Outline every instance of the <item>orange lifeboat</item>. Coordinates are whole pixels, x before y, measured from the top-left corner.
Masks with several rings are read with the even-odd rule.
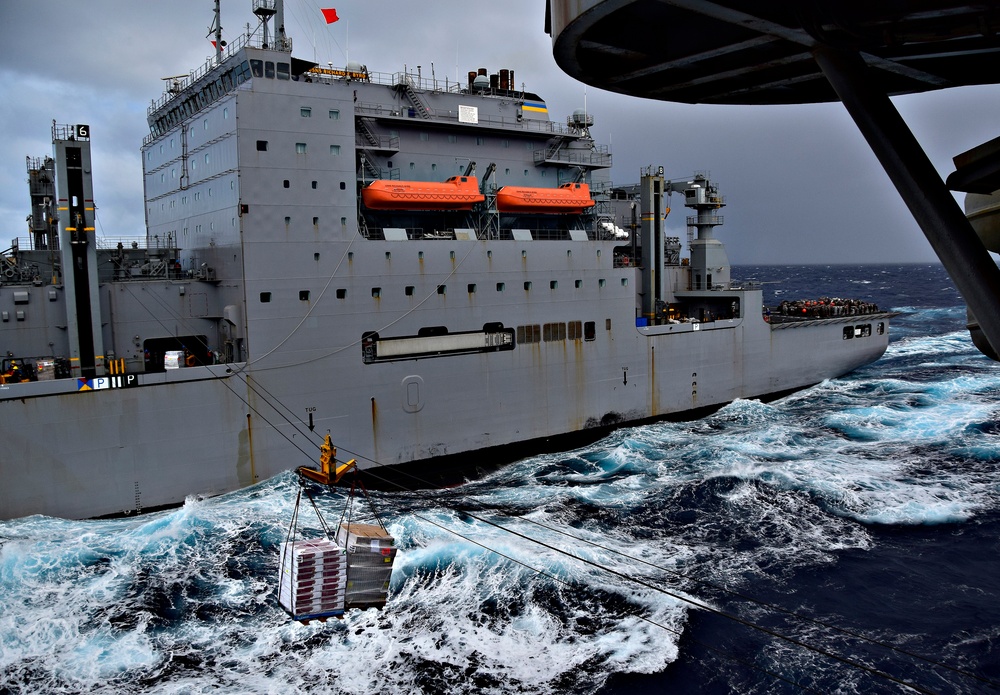
[[[555,189],[518,186],[505,186],[497,192],[497,206],[500,212],[511,213],[544,213],[579,214],[596,204],[590,195],[589,186],[585,183],[566,183]]]
[[[370,209],[385,210],[471,210],[474,204],[485,201],[479,190],[477,178],[472,176],[454,176],[443,182],[401,181],[395,180],[377,180],[362,189],[361,193],[364,204]]]

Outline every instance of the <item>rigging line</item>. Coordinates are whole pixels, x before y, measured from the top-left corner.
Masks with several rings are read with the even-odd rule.
[[[731,616],[731,615],[717,609],[707,607],[707,604],[705,604],[707,610],[714,612],[724,617],[730,617],[734,620],[744,625],[753,627],[764,632],[787,640],[795,644],[802,646],[807,649],[812,649],[818,653],[826,655],[830,658],[837,660],[849,665],[854,665],[854,663],[847,659],[843,657],[839,657],[834,654],[821,649],[817,647],[811,647],[805,643],[800,642],[790,637],[785,637],[776,632],[771,631],[766,628],[757,625],[748,621],[745,621],[740,618],[736,616]],[[309,459],[309,455],[305,451],[294,442],[272,423],[266,418],[257,411],[257,409],[252,407],[247,401],[242,398],[242,396],[226,384],[227,388],[228,388],[250,408],[256,413],[269,425],[277,432],[302,453]],[[261,398],[270,405],[272,409],[295,429],[301,434],[302,434],[308,438],[308,435],[306,435],[298,429],[298,423],[294,422],[290,420],[283,414],[279,411],[275,405],[266,398]],[[571,557],[577,557],[567,552],[548,545],[541,541],[536,540],[513,531],[507,531],[509,532],[522,537],[528,540],[556,550],[556,552],[564,553]],[[914,686],[901,680],[897,680],[890,675],[885,673],[884,677],[907,687],[910,687],[916,690],[923,692],[929,692],[923,690],[918,686]],[[461,513],[468,514],[470,517],[478,519],[485,523],[489,523],[501,529],[508,530],[498,524],[494,524],[478,517],[468,512],[463,512],[460,510],[455,510]],[[778,608],[781,612],[785,612],[795,616],[803,620],[808,620],[815,622],[819,624],[824,624],[813,619],[802,616],[798,616],[790,611]],[[875,669],[869,669],[859,664],[856,666],[877,675],[883,673]],[[899,650],[901,653],[905,653],[910,656],[927,661],[930,663],[937,663],[925,658],[916,655],[912,655],[907,652]],[[252,390],[255,388],[247,380],[241,378],[241,379],[248,389]],[[958,670],[948,666],[944,664],[937,664],[939,665],[952,670],[963,675],[967,675],[966,674]],[[369,471],[368,474],[372,476],[385,482],[390,482],[380,476],[374,474]],[[457,270],[461,266],[461,262],[455,266],[457,267],[448,275],[449,279]],[[589,564],[594,564],[597,568],[602,566],[595,564],[588,560],[581,558],[576,558]],[[470,248],[468,253],[463,257],[462,261],[464,262],[475,247],[474,246]],[[610,572],[619,576],[624,576],[614,570],[608,568],[604,568],[609,572]],[[401,489],[409,492],[413,490],[408,490],[402,485],[397,483],[396,485]],[[287,406],[284,406],[279,399],[273,399],[280,405],[287,410]],[[650,585],[639,580],[635,579],[636,582],[648,587]],[[426,483],[428,481],[423,481],[416,476],[410,476],[410,477],[421,482]],[[665,590],[660,590],[668,595],[673,596],[676,598],[680,598]],[[636,559],[629,556],[623,553],[617,553],[625,557],[632,559]],[[879,644],[889,649],[895,649],[890,645]],[[364,456],[360,458],[364,458],[375,463],[379,463],[374,460]],[[681,598],[681,600],[686,600],[697,606],[698,604],[688,599]],[[864,640],[868,640],[860,635],[851,635],[856,636]],[[828,627],[840,631],[840,629],[832,626],[827,626]],[[973,675],[972,677],[978,680],[983,680],[978,677]],[[242,378],[242,374],[237,371],[234,371],[234,373],[239,374]],[[531,522],[543,527],[545,526],[541,524],[537,524],[537,522]],[[353,453],[348,450],[344,450],[349,453]],[[574,537],[570,534],[564,534],[572,537]],[[878,644],[877,642],[872,641],[872,643]],[[696,581],[689,577],[685,577]],[[209,368],[210,373],[212,368]],[[852,634],[844,631],[847,634]],[[638,561],[643,562],[642,559]],[[397,321],[401,319],[401,316]],[[446,502],[441,504],[447,504]],[[583,540],[582,538],[577,540]],[[422,301],[426,301],[426,299]]]
[[[318,34],[323,37],[325,44],[324,48],[328,53],[329,57],[333,57],[333,52],[330,43],[332,41],[343,54],[344,52],[330,30],[330,25],[320,24],[318,19],[322,14],[320,6],[316,1],[306,3],[315,13],[307,15],[308,21],[304,21],[297,13],[295,4],[286,5],[286,7],[298,23],[304,28],[312,29],[314,36]],[[320,27],[318,32],[316,27]]]
[[[746,626],[752,627],[766,633],[789,641],[790,642],[824,655],[848,665],[856,665],[852,661],[821,649],[817,647],[813,647],[807,644],[768,629],[719,610],[710,607],[706,604],[701,604],[705,609],[724,617],[728,617],[733,620]],[[468,512],[464,512],[459,509],[457,511],[488,524],[489,524],[530,541],[537,543],[555,551],[577,559],[581,561],[599,568],[623,578],[627,578],[626,575],[588,560],[573,555],[567,551],[564,551],[555,547],[506,528],[498,524],[487,521]],[[279,434],[308,458],[309,455],[272,423],[263,416],[238,393],[227,384],[223,382],[232,392],[252,410],[256,413]],[[876,675],[880,675],[899,684],[912,688],[921,692],[930,692],[922,690],[919,686],[914,686],[901,680],[896,679],[888,674],[884,674],[876,669],[870,668],[857,664],[856,667]],[[691,600],[672,593],[664,589],[657,589],[648,583],[632,577],[630,580],[652,589],[656,590],[683,601],[685,601],[697,607],[699,604]],[[278,415],[282,417],[298,431],[298,424],[290,421],[269,401],[265,398],[263,398],[275,411]],[[368,472],[369,475],[385,481],[383,477]],[[243,380],[249,389],[254,389],[247,380]],[[374,463],[378,462],[367,457],[361,456]],[[420,478],[413,476],[409,476],[420,482]],[[400,484],[397,484],[403,490],[407,489]],[[280,400],[274,399],[280,404]],[[446,502],[440,502],[447,506]],[[212,372],[210,366],[208,371]],[[456,272],[453,269],[452,273]],[[421,481],[426,483],[428,481]]]
[[[816,653],[846,665],[906,687],[918,692],[933,695],[933,691],[928,690],[918,685],[907,682],[888,673],[834,653],[754,623],[712,606],[686,597],[681,594],[664,589],[644,580],[602,565],[596,561],[574,555],[568,551],[503,526],[472,513],[459,511],[460,513],[513,535],[589,565],[625,580],[666,595],[742,625]]]
[[[312,456],[300,447],[272,422],[267,418],[228,383],[228,378],[232,376],[239,378],[249,391],[253,391],[263,401],[282,419],[307,441],[311,440],[310,435],[318,433],[304,431],[299,421],[291,419],[278,409],[279,405],[294,418],[294,413],[280,400],[255,381],[251,383],[249,375],[238,369],[228,369],[228,374],[217,374],[213,369],[214,365],[204,365],[215,380],[219,381],[260,418],[308,458],[310,462],[314,462]],[[151,315],[165,330],[170,330],[143,302],[133,291],[129,283],[124,284],[139,305]],[[186,319],[177,315],[164,301],[151,292],[146,294],[151,297],[180,322],[185,323]],[[207,343],[196,336],[197,340],[207,349]],[[319,448],[319,443],[312,441],[314,447]],[[261,395],[261,390],[267,393],[267,397]]]
[[[266,371],[304,365],[331,357],[361,344],[363,338],[359,338],[350,343],[336,348],[327,353],[298,362],[268,367],[257,367],[256,371]],[[393,326],[406,318],[418,309],[437,293],[436,290],[430,292],[419,301],[397,317],[381,327],[376,332],[382,331]],[[469,250],[453,268],[440,284],[446,284],[461,268],[464,263],[476,248],[479,242],[484,240],[477,239],[474,243],[470,244]]]
[[[284,556],[287,551],[289,538],[294,545],[295,540],[292,529],[297,530],[298,520],[302,490],[300,485],[299,487],[291,521],[285,540],[285,546],[282,550],[282,556],[280,560],[280,566],[283,570],[283,566],[285,558]],[[280,598],[282,591],[285,572],[280,570],[278,593]]]
[[[259,417],[277,433],[309,460],[313,461],[312,455],[304,450],[278,427],[266,417],[254,406],[238,392],[227,383],[229,381],[222,375],[216,375],[215,381],[221,380],[224,385],[250,410]],[[279,415],[281,414],[272,405],[272,409]],[[212,374],[212,367],[205,366]],[[244,382],[249,388],[253,388],[245,381]]]
[[[703,608],[724,617],[730,617],[740,623],[760,630],[768,634],[781,637],[778,633],[773,632],[710,607],[710,606],[668,591],[633,577],[624,574],[603,566],[595,562],[578,557],[573,554],[506,528],[501,525],[488,521],[468,512],[456,508],[448,503],[437,501],[459,514],[463,514],[504,531],[548,548],[556,552],[581,561],[622,578],[627,582],[637,583],[656,592],[665,594],[686,603]],[[539,574],[570,585],[568,581],[560,579],[520,561],[501,552],[450,529],[419,514],[413,513],[413,516],[440,528],[488,551],[525,567]],[[726,653],[719,649],[697,640],[692,640],[725,657],[742,663],[802,689],[816,692],[811,689],[770,671],[751,663],[743,661]],[[636,614],[638,618],[679,635],[680,633],[643,616]],[[826,654],[822,649],[810,647],[791,638],[782,637],[793,643],[798,644],[821,654]],[[831,654],[830,657],[852,666],[852,661]],[[896,681],[905,686],[912,687],[901,681]],[[879,674],[877,670],[871,669],[872,673]],[[919,689],[914,687],[915,691],[926,692]],[[895,680],[891,676],[885,675],[891,680]],[[383,477],[375,476],[387,482]]]
[[[246,370],[250,365],[255,365],[270,355],[294,335],[316,307],[326,292],[354,242],[361,234],[355,233],[343,256],[315,302],[311,304],[309,309],[300,321],[283,340],[261,356],[245,363],[241,366],[233,369],[234,373],[240,373]],[[271,366],[258,366],[255,370],[260,372],[299,366],[326,359],[361,344],[363,338],[358,338],[352,342],[334,349],[324,354],[297,362]],[[377,333],[393,326],[408,317],[434,296],[437,291],[432,291],[427,294],[419,301],[390,322],[381,326]],[[472,244],[467,252],[444,279],[444,284],[453,277],[476,248],[476,244]],[[175,319],[184,322],[185,318],[180,316],[167,306],[163,305],[166,310],[174,315]]]
[[[313,457],[293,442],[277,427],[229,385],[228,378],[232,376],[239,378],[249,391],[253,391],[263,401],[272,408],[274,412],[307,440],[311,439],[312,434],[321,435],[303,430],[300,422],[296,419],[292,419],[278,408],[279,405],[294,418],[294,413],[283,402],[268,391],[255,380],[252,384],[248,374],[237,368],[228,368],[229,374],[217,374],[213,369],[216,365],[204,365],[213,376],[214,380],[221,380],[226,387],[249,408],[308,458],[313,463]],[[126,287],[139,304],[165,330],[170,330],[143,302],[133,291],[129,284],[125,283]],[[177,315],[171,307],[153,293],[146,293],[151,297],[166,311],[183,324],[186,324],[186,319]],[[209,345],[196,335],[195,339],[207,350]],[[314,441],[313,445],[318,449],[320,444]],[[266,397],[261,395],[260,391],[267,393]]]
[[[314,498],[309,490],[306,490],[306,494],[319,521],[321,527],[327,539],[332,541],[334,540],[330,532],[330,528],[327,524],[318,507]]]
[[[880,675],[901,685],[912,688],[921,692],[929,692],[922,689],[918,686],[915,686],[895,678],[890,675],[873,668],[866,667],[843,657],[840,657],[830,652],[828,652],[817,647],[813,647],[803,642],[801,642],[790,637],[784,636],[779,633],[772,631],[748,621],[746,621],[738,617],[716,609],[707,607],[707,603],[703,606],[711,612],[717,613],[718,615],[729,618],[743,625],[752,627],[768,634],[787,640],[804,648],[812,650],[848,665],[853,665],[858,668],[865,670],[874,675]],[[561,553],[568,555],[570,557],[577,557],[565,551],[561,550],[537,540],[531,538],[510,530],[506,529],[502,526],[482,519],[468,512],[463,512],[460,510],[456,510],[469,516],[502,529],[526,539],[527,540],[537,543]],[[234,390],[226,384],[234,394],[263,419],[270,426],[296,448],[309,458],[309,455],[279,429],[262,415],[245,400]],[[267,399],[262,397],[262,399],[270,405],[275,412],[289,423],[293,428],[302,433],[298,428],[298,423],[293,422],[286,417],[276,408],[274,404]],[[604,569],[609,572],[623,577],[626,576],[618,572],[609,568],[605,568],[591,561],[581,558],[576,558],[582,561]],[[789,611],[786,611],[782,609],[777,609],[804,620],[808,620],[820,624],[824,624],[813,619],[802,616],[799,616]],[[684,599],[670,592],[661,589],[662,592],[672,596],[692,603],[692,605],[698,605],[698,604],[688,599]],[[905,653],[910,656],[927,661],[930,663],[936,663],[918,656],[910,654],[899,649],[900,653]],[[967,675],[962,672],[943,664],[936,664],[963,674],[961,675]],[[378,479],[388,482],[382,477],[368,471],[367,473]],[[243,379],[243,383],[245,383],[248,389],[253,390],[254,388],[247,380]],[[634,581],[648,587],[652,587],[647,583],[633,578]],[[396,484],[401,490],[412,492],[412,490],[407,490],[402,484]],[[421,482],[426,483],[428,481],[423,481],[416,476],[410,476],[409,477]],[[274,399],[274,401],[280,404],[287,409],[287,406],[284,406],[279,399]],[[378,462],[372,459],[363,456],[361,457],[378,464]],[[623,553],[618,553],[624,557],[627,557],[631,559],[635,559]],[[890,649],[895,649],[889,645],[881,645],[879,646],[884,646]],[[832,626],[825,625],[826,627],[830,627],[833,629],[840,630]],[[537,522],[531,522],[543,527],[545,526],[541,524],[537,524]],[[856,635],[861,639],[865,640],[866,638]],[[978,680],[983,680],[975,676],[972,676]],[[463,261],[467,258],[469,254],[466,254]],[[452,272],[452,274],[457,270],[457,266]],[[441,503],[447,506],[446,501]],[[349,453],[353,453],[348,450],[344,450]],[[572,537],[574,537],[570,534],[564,534]],[[472,249],[470,248],[470,254]],[[642,562],[644,561],[640,560],[638,561]],[[873,640],[872,643],[876,643]]]
[[[301,319],[282,340],[264,354],[245,364],[240,371],[245,369],[270,356],[290,339],[299,329],[310,316],[328,290],[332,282],[344,261],[348,255],[355,241],[361,235],[356,232],[352,237],[341,257],[320,293],[314,302],[310,302],[307,310]],[[248,304],[245,294],[245,284],[244,287],[244,302]]]
[[[613,554],[648,566],[726,593],[759,606],[788,615],[797,619],[830,629],[845,635],[951,671],[959,675],[971,678],[992,686],[1000,686],[998,682],[909,651],[893,645],[835,625],[750,596],[709,581],[696,578],[673,569],[656,564],[578,536],[553,526],[550,526],[524,516],[518,516],[516,518],[587,544]]]
[[[204,368],[214,376],[212,380],[220,382],[250,410],[259,417],[277,433],[311,461],[313,460],[312,455],[303,449],[278,427],[266,417],[234,388],[227,382],[230,376],[240,377],[242,383],[247,386],[248,390],[253,390],[253,386],[236,371],[224,365],[205,365]],[[275,413],[279,415],[295,428],[297,433],[302,434],[308,441],[309,437],[299,430],[296,423],[290,421],[265,398],[261,397],[264,402],[271,406]],[[219,374],[214,371],[214,367],[224,367],[229,370],[229,374]],[[139,304],[159,322],[149,309],[136,297]],[[313,445],[319,447],[314,441]],[[131,288],[126,285],[131,293]]]
[[[439,528],[487,551],[534,572],[538,575],[573,588],[574,584],[567,579],[559,577],[544,570],[532,566],[525,562],[475,540],[440,523],[416,513],[411,513],[413,517]],[[757,670],[805,691],[816,693],[820,692],[753,663],[727,653],[721,649],[691,637],[687,636],[690,641],[714,652],[725,658]],[[685,637],[683,632],[658,622],[635,611],[632,616],[680,637]]]
[[[319,434],[304,431],[300,429],[298,420],[294,421],[280,411],[275,404],[279,405],[294,417],[294,413],[277,398],[263,387],[250,382],[246,373],[237,368],[230,368],[227,374],[217,374],[213,369],[216,365],[204,365],[215,380],[223,380],[224,385],[229,389],[268,424],[277,430],[275,426],[245,400],[228,384],[228,377],[237,377],[250,390],[255,391],[260,398],[271,407],[273,411],[295,429],[298,434],[302,434],[304,438],[309,439],[311,434]],[[124,283],[129,292],[141,307],[165,330],[170,330],[157,315],[153,313],[133,291],[129,283]],[[171,307],[153,293],[147,292],[164,310],[184,325],[189,330],[196,330],[187,326],[185,318],[176,314]],[[207,342],[195,333],[195,339],[207,350],[209,346]],[[263,390],[269,397],[263,397],[258,390]],[[319,447],[319,443],[313,442],[315,447]]]
[[[932,692],[894,677],[889,674],[872,667],[868,667],[845,657],[841,657],[833,653],[818,647],[813,646],[764,627],[721,610],[675,594],[665,589],[658,588],[638,578],[629,576],[590,560],[585,559],[536,539],[512,530],[494,522],[488,521],[474,514],[460,509],[455,504],[446,500],[436,499],[437,503],[458,513],[463,514],[534,543],[581,561],[625,579],[668,595],[721,616],[728,618],[738,623],[792,643],[848,665],[865,671],[872,675],[882,677],[919,692]],[[595,543],[591,544],[626,558],[634,559],[659,569],[664,569],[617,551],[608,549]],[[804,620],[815,622],[825,626],[822,622],[776,607],[779,610]],[[916,655],[912,655],[902,650],[896,650],[932,664],[944,666],[950,668],[946,665]],[[884,645],[873,640],[868,640],[862,636],[857,635],[860,639],[892,649],[891,645]],[[367,470],[366,473],[384,482],[392,482]],[[400,484],[396,484],[402,491],[412,492],[415,490],[408,490]],[[428,483],[416,476],[408,476],[423,483]],[[764,605],[769,605],[749,598],[747,600]],[[687,579],[698,580],[675,573]],[[536,522],[531,522],[544,528],[545,526]],[[575,538],[572,534],[561,532],[568,536]],[[979,680],[984,680],[976,676],[967,674]],[[726,591],[723,587],[715,587]],[[837,630],[834,626],[827,626]],[[961,671],[956,672],[968,675]]]

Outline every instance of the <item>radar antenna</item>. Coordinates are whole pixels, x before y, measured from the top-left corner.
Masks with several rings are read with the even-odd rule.
[[[169,82],[166,92],[173,94],[177,94],[181,92],[184,86],[183,81],[190,76],[187,74],[180,75],[161,77],[160,79],[165,82]]]

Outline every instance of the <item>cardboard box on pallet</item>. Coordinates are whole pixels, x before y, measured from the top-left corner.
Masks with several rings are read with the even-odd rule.
[[[358,587],[380,587],[389,583],[391,576],[392,567],[380,567],[376,568],[366,567],[350,567],[347,579],[347,588]]]
[[[356,523],[348,524],[342,523],[338,529],[337,540],[338,544],[345,547],[348,553],[373,552],[380,552],[384,549],[388,549],[394,547],[394,540],[381,526],[370,524],[360,524]]]
[[[288,612],[293,615],[311,614],[327,612],[341,611],[345,610],[346,592],[343,591],[320,597],[291,597],[286,594],[279,597],[279,605]]]
[[[393,563],[397,552],[394,546],[394,539],[381,526],[369,524],[341,524],[338,530],[338,542],[347,548],[348,577],[345,608],[383,608],[386,602]]]
[[[281,555],[283,564],[287,563],[297,567],[316,566],[331,567],[339,565],[346,561],[344,547],[326,539],[318,539],[314,540],[282,542]]]
[[[315,589],[299,589],[289,586],[282,586],[279,592],[279,598],[287,598],[295,600],[324,600],[328,598],[333,598],[346,592],[347,588],[346,584],[340,586]]]
[[[343,591],[338,594],[332,595],[320,598],[312,598],[290,599],[286,596],[283,601],[278,602],[287,610],[295,614],[319,612],[337,610],[343,610],[346,600],[346,595]]]
[[[297,620],[341,614],[345,607],[347,573],[346,550],[326,538],[284,542],[281,549],[281,564],[279,576],[279,604]]]
[[[392,567],[397,552],[397,548],[384,548],[377,552],[360,551],[348,554],[348,566],[352,568],[361,567],[373,568],[378,567]]]

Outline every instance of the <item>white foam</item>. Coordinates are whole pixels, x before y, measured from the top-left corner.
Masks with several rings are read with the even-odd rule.
[[[768,404],[739,400],[706,419],[622,430],[592,447],[520,461],[481,481],[454,490],[374,496],[400,546],[386,610],[352,611],[342,620],[304,626],[291,622],[276,604],[278,548],[285,537],[297,486],[290,474],[217,499],[191,499],[179,510],[120,521],[70,522],[34,517],[0,524],[0,672],[9,680],[44,678],[49,690],[98,690],[147,677],[150,692],[414,692],[448,688],[550,692],[596,688],[612,673],[655,673],[674,661],[691,604],[628,580],[622,574],[676,593],[679,572],[745,590],[758,573],[834,563],[840,550],[871,547],[867,524],[959,523],[1000,499],[991,471],[1000,451],[991,427],[1000,382],[958,334],[895,341],[887,363]],[[614,575],[458,513],[444,503],[451,500],[481,511],[475,513],[559,548],[573,548],[584,559],[614,570]],[[928,382],[913,377],[905,368],[930,356],[956,373]],[[344,497],[337,492],[318,501],[333,516]],[[605,550],[528,522],[569,531]]]

